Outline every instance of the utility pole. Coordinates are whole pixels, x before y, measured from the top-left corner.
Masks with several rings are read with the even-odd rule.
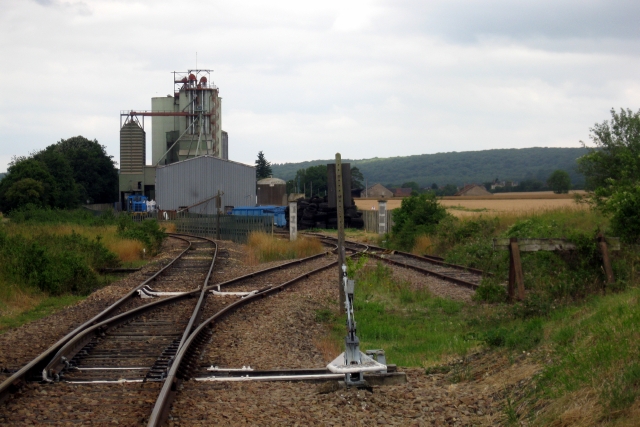
[[[345,262],[345,257],[344,244],[345,240],[344,231],[344,201],[342,177],[342,166],[340,153],[336,153],[335,159],[336,163],[336,188],[337,216],[338,238],[338,276],[339,298],[340,310],[342,310],[345,305],[346,298],[343,286],[343,279],[346,274],[346,271],[343,272],[342,267]]]

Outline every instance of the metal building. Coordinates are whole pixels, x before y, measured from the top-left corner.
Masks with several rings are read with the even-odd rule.
[[[213,214],[217,211],[215,198],[219,192],[223,193],[221,197],[221,207],[244,206],[253,206],[256,202],[255,167],[231,161],[208,155],[205,155],[162,166],[158,166],[156,170],[156,198],[158,209],[165,210],[176,210],[188,208],[190,213],[200,213]]]
[[[284,180],[276,178],[266,178],[257,182],[257,202],[258,206],[286,206],[287,204],[286,182]]]
[[[193,69],[186,72],[173,72],[173,94],[158,98],[152,98],[152,107],[151,111],[135,110],[121,111],[121,171],[119,189],[121,203],[131,194],[143,194],[151,199],[155,199],[155,172],[157,166],[169,164],[204,155],[228,159],[228,133],[221,130],[221,99],[218,88],[210,80],[212,70]],[[145,165],[146,156],[144,122],[145,117],[152,117],[152,140],[151,149],[152,165]]]

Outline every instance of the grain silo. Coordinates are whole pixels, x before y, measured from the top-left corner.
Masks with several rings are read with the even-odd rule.
[[[145,132],[135,117],[130,117],[125,121],[120,130],[120,172],[119,177],[120,201],[124,207],[124,201],[129,195],[136,194],[142,194],[144,190],[145,161],[146,151],[145,147],[146,137]]]
[[[276,178],[266,178],[257,182],[257,202],[258,206],[287,206],[286,182],[284,180]]]

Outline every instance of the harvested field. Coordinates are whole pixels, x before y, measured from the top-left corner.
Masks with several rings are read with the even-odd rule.
[[[548,192],[514,193],[504,193],[486,196],[443,197],[439,201],[452,214],[459,217],[506,213],[513,214],[528,214],[536,212],[566,208],[583,209],[587,206],[575,203],[574,198],[575,194],[584,194],[584,191],[573,191],[568,194],[556,194]],[[378,203],[377,199],[354,199],[359,209],[366,210],[377,209]],[[402,199],[394,198],[387,201],[387,209],[392,210],[400,207]]]

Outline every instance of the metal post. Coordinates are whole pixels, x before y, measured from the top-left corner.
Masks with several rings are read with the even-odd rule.
[[[384,200],[379,200],[379,207],[378,211],[379,219],[379,228],[378,230],[379,234],[384,235],[387,231],[387,202]]]
[[[216,197],[217,218],[217,225],[216,230],[217,240],[220,240],[220,234],[221,236],[220,229],[220,224],[221,202],[221,197],[223,193],[219,190],[218,189],[218,193]]]
[[[342,266],[345,262],[344,243],[344,206],[342,178],[342,166],[340,153],[336,153],[335,159],[336,161],[336,191],[338,240],[338,275],[339,297],[339,307],[342,309],[345,305],[345,295],[343,285],[343,278],[346,273],[342,271]]]
[[[289,223],[290,237],[290,241],[295,241],[297,238],[297,202],[289,202]]]

